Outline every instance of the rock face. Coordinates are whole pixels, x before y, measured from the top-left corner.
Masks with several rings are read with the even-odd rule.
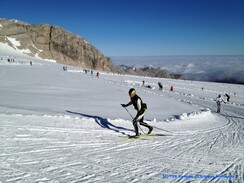
[[[52,26],[45,24],[33,24],[33,25],[15,20],[11,20],[0,18],[0,42],[8,44],[13,47],[17,47],[17,49],[30,50],[27,54],[34,56],[36,55],[44,59],[50,59],[55,60],[59,63],[83,67],[93,69],[107,71],[112,71],[117,72],[118,68],[112,64],[111,60],[103,55],[102,53],[89,43],[86,39],[82,38],[78,35],[73,34],[67,31],[60,27],[56,26]],[[7,38],[14,38],[19,41],[20,45],[12,45],[12,42]]]

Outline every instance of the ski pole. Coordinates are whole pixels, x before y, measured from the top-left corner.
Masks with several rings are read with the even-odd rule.
[[[133,117],[126,107],[124,107],[125,109],[131,117],[133,120],[134,118]]]
[[[153,126],[152,127],[166,132],[174,134],[173,133],[173,132],[160,128]]]
[[[124,107],[125,109],[131,117],[133,120],[134,118],[133,117],[126,107]],[[144,134],[145,134],[141,127],[140,126],[139,124],[138,126],[143,133]]]

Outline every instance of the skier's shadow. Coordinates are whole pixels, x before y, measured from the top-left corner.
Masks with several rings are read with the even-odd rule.
[[[122,127],[116,126],[111,123],[105,118],[103,118],[99,116],[94,116],[80,113],[67,110],[66,111],[66,112],[74,114],[79,115],[86,117],[95,119],[95,122],[100,126],[103,128],[105,128],[119,133],[126,134],[123,131],[129,131],[133,131],[133,130]],[[120,130],[124,130],[122,131]]]

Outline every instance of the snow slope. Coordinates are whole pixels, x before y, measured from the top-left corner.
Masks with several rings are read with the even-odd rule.
[[[102,72],[99,78],[83,72],[82,68],[68,67],[68,71],[63,71],[63,66],[55,63],[26,58],[16,57],[15,63],[8,63],[5,56],[0,62],[0,176],[0,182],[205,182],[244,182],[243,166],[244,162],[243,156],[244,152],[243,134],[244,126],[244,85],[239,85],[152,78],[123,75]],[[148,106],[145,121],[154,126],[154,131],[158,136],[143,137],[139,140],[125,140],[126,135],[134,134],[130,116],[119,104],[129,102],[128,91],[132,87],[136,88],[138,94]],[[231,95],[230,102],[223,105],[221,114],[215,113],[216,109],[215,99],[219,93],[223,94],[226,92]],[[143,80],[154,89],[147,88],[140,85]],[[163,91],[159,91],[157,85],[158,81],[162,83],[164,87]],[[130,106],[128,110],[135,116],[135,110]],[[174,86],[174,92],[169,91],[170,84]],[[142,127],[143,133],[148,131]],[[31,60],[33,65],[28,65]]]

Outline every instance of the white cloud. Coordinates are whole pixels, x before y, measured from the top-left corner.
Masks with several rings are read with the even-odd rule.
[[[164,68],[169,71],[178,74],[186,74],[186,77],[192,77],[189,79],[208,80],[213,80],[222,78],[226,77],[235,79],[239,81],[244,81],[244,75],[239,73],[244,73],[244,56],[170,56],[168,57],[164,56],[159,57],[123,57],[115,58],[117,57],[112,57],[113,62],[118,65],[123,65],[129,66],[134,65],[134,66],[143,65],[152,65],[156,67]]]

